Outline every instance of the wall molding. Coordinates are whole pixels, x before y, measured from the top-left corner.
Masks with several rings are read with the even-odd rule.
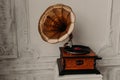
[[[110,13],[108,17],[109,22],[108,20],[109,32],[109,36],[107,40],[108,40],[104,46],[98,51],[98,55],[102,56],[103,59],[100,61],[98,61],[99,65],[102,66],[109,66],[120,65],[119,60],[120,62],[120,3],[119,5],[120,1],[118,0],[110,0],[110,2],[108,3],[112,4],[108,6],[110,6],[108,10],[108,13]]]
[[[106,42],[98,51],[98,55],[99,55],[105,58],[115,55],[113,54],[114,52],[112,39],[113,33],[113,26],[111,26],[112,22],[112,18],[113,14],[112,16],[113,10],[113,0],[109,0],[108,3],[109,4],[108,7],[108,11],[107,15],[108,13],[107,18],[107,25],[109,29],[108,33],[109,35],[107,37]],[[109,54],[108,55],[108,53],[109,53]]]
[[[0,59],[7,58],[16,58],[17,56],[17,39],[16,41],[17,35],[15,34],[17,34],[16,30],[15,15],[14,17],[15,13],[15,0],[1,0],[0,3]]]
[[[29,15],[28,11],[29,13],[28,4],[29,4],[28,1],[24,0],[1,0],[1,3],[3,4],[0,4],[1,8],[0,8],[2,12],[0,13],[1,17],[0,17],[2,20],[0,24],[1,25],[0,30],[0,59],[17,58],[21,52],[22,51],[27,51],[29,43]],[[7,27],[2,27],[2,25],[5,26]]]
[[[17,56],[20,56],[20,53],[27,52],[27,51],[29,47],[28,48],[30,40],[29,36],[30,38],[29,31],[30,28],[29,23],[29,5],[27,4],[29,4],[28,0],[15,0],[15,5],[16,15],[15,14],[16,18],[17,23],[16,21],[17,29],[17,36],[18,50],[19,55]]]
[[[119,80],[118,77],[119,75],[120,77],[119,72],[120,74],[120,68],[118,67],[113,67],[115,68],[111,68],[109,76],[109,80]]]

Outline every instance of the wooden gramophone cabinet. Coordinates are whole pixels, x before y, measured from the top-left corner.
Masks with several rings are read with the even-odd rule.
[[[96,60],[98,59],[102,59],[96,55],[91,49],[90,52],[91,53],[85,54],[72,54],[68,52],[67,53],[64,49],[64,47],[60,47],[60,58],[57,59],[57,61],[59,69],[59,75],[70,74],[99,74],[101,73],[97,70],[96,65]]]

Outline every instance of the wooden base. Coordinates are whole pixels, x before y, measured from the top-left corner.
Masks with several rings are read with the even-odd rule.
[[[90,69],[78,70],[65,70],[61,63],[60,59],[58,57],[57,62],[59,71],[59,75],[64,75],[68,74],[66,75],[71,74],[100,74],[100,72],[96,69]]]

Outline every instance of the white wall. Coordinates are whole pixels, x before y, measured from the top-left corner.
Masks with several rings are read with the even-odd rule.
[[[50,80],[54,80],[54,70],[56,62],[56,58],[58,58],[60,54],[59,49],[59,47],[64,45],[65,41],[60,43],[54,44],[50,44],[43,41],[39,34],[38,29],[38,22],[40,17],[45,10],[45,9],[51,5],[58,3],[62,3],[68,5],[72,8],[74,13],[75,13],[76,17],[75,27],[73,33],[73,40],[74,44],[82,44],[91,47],[96,53],[97,54],[103,58],[101,61],[98,61],[97,65],[102,74],[103,74],[104,80],[119,80],[120,68],[120,62],[119,64],[120,58],[120,28],[119,24],[120,18],[120,0],[14,0],[15,2],[15,11],[16,21],[17,33],[18,53],[18,57],[15,59],[4,59],[0,61],[0,80]]]
[[[45,43],[40,37],[39,33],[38,32],[38,22],[40,17],[46,9],[48,7],[51,5],[59,3],[62,3],[68,5],[72,8],[74,13],[75,13],[76,18],[75,27],[73,33],[74,39],[73,37],[74,44],[83,44],[89,46],[96,51],[99,51],[101,47],[105,45],[108,40],[109,33],[110,13],[110,9],[111,1],[109,0],[76,0],[78,1],[70,0],[71,1],[65,0],[43,0],[45,1],[39,0],[35,1],[33,0],[29,0],[29,5],[30,23],[30,28],[31,42],[38,52],[43,56],[57,56],[59,55],[58,50],[57,50],[59,46],[60,46],[64,43],[66,42],[60,43],[61,45],[53,44],[55,45],[48,44],[50,43]],[[45,49],[47,50],[44,50]]]
[[[112,80],[119,80],[119,78],[115,76],[113,76],[113,74],[119,75],[120,74],[116,72],[120,70],[119,67],[120,63],[119,65],[120,56],[119,58],[120,48],[119,50],[120,42],[120,29],[119,24],[120,18],[119,20],[120,12],[119,0],[75,0],[77,1],[73,0],[48,0],[42,1],[38,0],[38,1],[29,0],[29,7],[30,21],[30,25],[31,41],[32,45],[34,45],[36,49],[35,50],[39,53],[41,57],[44,56],[59,56],[59,52],[58,47],[63,45],[65,42],[65,41],[58,44],[52,44],[54,45],[45,42],[42,40],[38,32],[37,33],[38,26],[38,22],[40,17],[43,13],[47,7],[54,4],[61,3],[68,5],[72,8],[74,13],[75,13],[76,17],[75,27],[73,33],[73,40],[74,44],[82,44],[91,47],[96,53],[97,54],[103,58],[103,60],[98,62],[98,67],[100,67],[100,70],[104,76],[104,79],[107,80],[111,79]],[[110,66],[117,66],[117,68],[115,67],[110,68],[112,67]],[[113,72],[114,70],[114,74],[110,73]]]

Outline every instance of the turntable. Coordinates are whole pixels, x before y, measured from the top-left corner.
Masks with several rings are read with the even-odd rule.
[[[94,73],[98,74],[100,73],[96,68],[96,60],[102,58],[100,58],[95,54],[93,50],[92,51],[89,47],[82,45],[73,45],[72,40],[73,37],[72,32],[74,28],[75,18],[75,16],[72,10],[69,6],[62,4],[56,4],[47,8],[43,14],[40,18],[38,26],[38,29],[42,39],[47,42],[50,43],[57,43],[63,41],[68,38],[69,38],[67,42],[63,46],[59,48],[60,50],[60,58],[57,59],[57,61],[59,69],[59,73],[60,75],[69,74],[85,74]]]
[[[72,50],[68,49],[67,51],[65,47],[60,47],[60,54],[61,54],[59,59],[57,61],[59,69],[59,73],[60,75],[69,74],[99,74],[101,73],[97,70],[96,65],[96,60],[98,59],[102,59],[96,55],[90,48],[82,45],[73,45],[71,49]]]
[[[86,54],[90,53],[90,48],[86,46],[80,45],[72,45],[71,47],[69,46],[65,46],[64,49],[66,52],[73,54],[78,54],[79,55]]]

